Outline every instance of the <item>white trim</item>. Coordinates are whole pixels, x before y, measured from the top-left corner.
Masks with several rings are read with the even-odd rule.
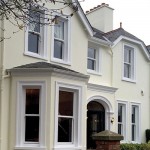
[[[87,56],[87,72],[91,74],[100,75],[102,75],[102,53],[101,48],[97,45],[94,44],[90,42],[88,43]],[[90,69],[88,69],[88,59],[90,59],[92,58],[88,57],[88,51],[90,47],[91,49],[95,50],[95,59],[93,59],[95,62],[95,66],[94,70]]]
[[[102,92],[100,91],[113,94],[114,93],[119,89],[117,88],[107,86],[94,84],[90,83],[89,82],[87,86],[88,90]]]
[[[29,26],[26,27],[25,34],[25,36],[24,40],[25,38],[24,44],[25,42],[24,49],[25,47],[24,51],[24,55],[30,56],[33,57],[42,59],[46,60],[48,59],[47,52],[47,25],[42,26],[40,27],[40,31],[41,41],[39,45],[39,52],[38,54],[33,52],[30,52],[28,49],[28,40]],[[41,10],[46,11],[42,8],[38,8]],[[42,20],[45,22],[43,23],[46,23],[46,19]],[[46,14],[42,14],[45,16],[46,16]]]
[[[131,132],[130,130],[131,136],[131,142],[134,143],[141,143],[141,103],[133,102],[131,102],[130,105],[130,128]],[[132,131],[131,126],[132,122],[131,118],[132,120],[132,115],[131,117],[132,113],[132,107],[133,105],[137,107],[137,111],[139,112],[136,113],[136,117],[138,117],[136,121],[138,122],[136,122],[137,124],[136,123],[137,127],[136,131],[137,133],[136,137],[136,141],[132,141]]]
[[[127,139],[128,135],[128,125],[127,127],[128,123],[128,118],[127,120],[128,116],[128,101],[117,100],[117,108],[116,112],[117,116],[116,114],[117,122],[117,133],[118,131],[118,104],[120,104],[124,105],[125,109],[123,111],[124,114],[123,115],[124,119],[123,117],[123,127],[124,125],[123,130],[123,135],[124,137],[123,141],[120,141],[123,143],[127,142],[128,137]]]
[[[150,60],[150,56],[145,46],[142,42],[135,40],[132,39],[121,35],[121,36],[116,39],[113,43],[112,48],[114,48],[118,43],[119,42],[123,39],[137,44],[141,46],[145,55],[148,60]]]
[[[46,135],[45,128],[45,122],[46,116],[45,118],[46,106],[46,82],[44,81],[18,81],[17,84],[17,101],[16,122],[16,144],[15,149],[23,149],[25,146],[28,149],[36,147],[36,148],[43,149],[45,146],[45,133]],[[36,144],[29,143],[31,144],[24,143],[24,123],[23,125],[24,108],[23,104],[24,104],[23,100],[24,96],[23,96],[25,93],[23,91],[24,88],[28,88],[27,87],[33,88],[35,87],[40,89],[40,104],[39,102],[40,108],[40,121],[39,138],[39,142]],[[41,99],[42,97],[42,101]]]
[[[95,101],[101,104],[102,104],[105,109],[105,130],[112,130],[111,125],[111,118],[114,113],[113,108],[110,102],[109,101],[109,100],[102,96],[97,95],[95,96],[90,97],[87,101],[87,104],[92,101]]]
[[[51,60],[52,62],[56,62],[62,64],[71,65],[71,17],[68,16],[67,19],[65,16],[67,15],[62,16],[64,15],[55,12],[54,14],[55,14],[61,18],[61,19],[64,23],[64,29],[65,27],[64,34],[64,45],[65,45],[63,49],[63,57],[62,59],[56,58],[54,56],[54,25],[52,25],[52,27],[51,30],[52,28],[51,34],[52,32],[51,37],[52,37],[51,40]]]
[[[75,85],[59,82],[55,82],[55,88],[56,86],[55,95],[55,130],[54,134],[55,132],[54,139],[54,147],[55,145],[54,149],[56,150],[57,149],[80,149],[80,148],[82,144],[82,118],[83,120],[81,113],[82,115],[82,107],[81,109],[82,103],[82,87],[77,85]],[[77,123],[78,124],[74,123],[74,126],[75,124],[74,129],[73,141],[74,140],[72,143],[66,142],[68,143],[57,142],[58,128],[58,106],[59,96],[58,92],[59,94],[59,89],[63,89],[67,91],[71,91],[75,93],[77,102],[76,106],[73,107],[78,107],[74,109],[76,109],[76,114],[77,114],[75,121],[76,119]]]
[[[113,46],[113,43],[109,41],[105,41],[101,39],[95,37],[91,37],[90,36],[89,41],[98,45],[110,47],[112,44]],[[105,37],[104,38],[107,40]]]
[[[79,17],[83,24],[86,28],[87,31],[90,36],[93,36],[94,32],[93,34],[93,30],[90,23],[87,18],[82,9],[78,1],[76,0],[72,0],[73,4],[76,5],[77,3],[78,11],[76,12],[79,16]]]
[[[125,81],[134,83],[138,82],[136,80],[136,73],[137,75],[136,70],[136,48],[132,45],[127,43],[123,43],[122,59],[122,80]],[[131,64],[132,62],[131,66],[132,64],[131,68],[132,66],[131,71],[131,78],[128,78],[124,77],[124,54],[125,48],[123,47],[128,46],[134,49],[132,50],[133,56],[133,60],[130,61],[132,61]]]

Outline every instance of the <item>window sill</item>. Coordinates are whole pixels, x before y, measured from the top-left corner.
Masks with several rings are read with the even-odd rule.
[[[48,60],[48,58],[44,56],[42,56],[38,54],[27,52],[25,52],[24,55],[27,56],[28,56],[40,59],[44,60]]]
[[[54,62],[61,64],[65,64],[66,65],[71,66],[71,65],[70,61],[66,61],[59,59],[55,58],[51,58],[51,61]]]
[[[88,69],[87,72],[88,73],[90,74],[102,76],[103,75],[99,72],[92,70]]]
[[[78,147],[70,146],[61,145],[61,146],[54,147],[53,150],[82,150],[82,147]]]
[[[122,81],[131,82],[132,83],[136,83],[136,80],[134,80],[127,78],[122,78]]]
[[[46,150],[46,147],[30,147],[22,146],[18,146],[13,149],[15,150]]]

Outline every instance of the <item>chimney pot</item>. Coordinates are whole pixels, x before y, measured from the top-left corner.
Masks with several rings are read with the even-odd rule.
[[[101,3],[101,5],[105,5],[105,3]]]
[[[120,28],[122,28],[122,22],[120,22]]]

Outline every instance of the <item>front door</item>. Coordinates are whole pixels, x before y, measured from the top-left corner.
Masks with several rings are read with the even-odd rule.
[[[88,105],[87,120],[87,149],[96,149],[96,145],[94,140],[92,139],[92,135],[94,134],[102,131],[105,130],[105,112],[104,108],[100,103],[93,101],[94,102],[90,102]]]

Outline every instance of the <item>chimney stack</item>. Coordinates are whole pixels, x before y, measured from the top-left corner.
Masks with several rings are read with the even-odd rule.
[[[95,7],[86,12],[86,15],[92,26],[104,32],[108,32],[112,30],[113,30],[113,11],[114,9],[110,7],[109,6],[109,5],[105,3],[101,3],[101,5],[97,5],[97,7]]]

